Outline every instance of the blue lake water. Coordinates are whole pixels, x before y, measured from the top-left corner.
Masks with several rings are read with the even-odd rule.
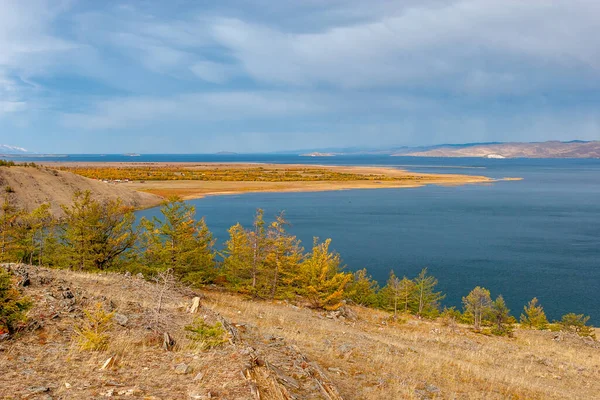
[[[494,297],[502,293],[514,315],[519,316],[525,303],[536,295],[551,318],[558,318],[567,311],[591,315],[593,324],[600,325],[600,160],[524,160],[449,159],[376,156],[314,158],[280,155],[145,155],[138,157],[83,155],[56,159],[60,161],[193,161],[306,163],[352,165],[383,165],[425,172],[440,172],[484,175],[492,177],[521,177],[525,180],[456,187],[427,187],[411,189],[387,189],[308,193],[273,193],[218,196],[192,201],[199,215],[204,217],[221,245],[227,238],[227,229],[237,222],[250,226],[256,208],[261,208],[271,217],[283,210],[292,225],[290,229],[309,249],[313,236],[333,239],[332,245],[341,255],[349,270],[365,268],[383,284],[392,268],[398,275],[415,276],[424,266],[439,279],[439,288],[448,296],[443,304],[460,306],[461,298],[477,285],[490,289]],[[138,216],[158,215],[158,209],[139,211]]]

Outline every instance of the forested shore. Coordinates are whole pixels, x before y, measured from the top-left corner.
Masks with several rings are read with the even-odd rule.
[[[184,284],[196,287],[215,285],[252,298],[268,300],[281,299],[316,308],[335,311],[347,302],[389,311],[394,320],[410,314],[423,318],[441,318],[451,324],[464,323],[472,324],[476,332],[512,336],[517,319],[511,315],[501,294],[494,299],[486,288],[477,287],[463,297],[463,310],[443,306],[444,294],[436,290],[437,280],[424,269],[415,277],[403,277],[400,270],[392,270],[385,285],[380,286],[365,269],[354,272],[345,271],[339,254],[330,250],[331,240],[315,238],[310,249],[306,250],[298,239],[287,231],[288,224],[283,213],[267,221],[262,210],[257,210],[252,226],[245,227],[238,223],[230,228],[228,240],[219,249],[203,218],[197,218],[194,207],[174,196],[161,205],[161,218],[143,219],[137,225],[132,209],[123,205],[120,200],[96,201],[89,192],[77,192],[70,206],[63,206],[64,217],[58,220],[52,216],[47,203],[30,212],[17,208],[6,195],[0,218],[0,261],[20,263],[89,272],[114,271],[141,273],[149,279],[160,274],[171,274]],[[575,332],[582,336],[594,336],[593,329],[586,325],[590,317],[570,313],[552,323],[548,321],[541,305],[534,297],[524,308],[519,320],[521,328],[561,330]],[[11,330],[14,324],[0,319],[0,324]]]

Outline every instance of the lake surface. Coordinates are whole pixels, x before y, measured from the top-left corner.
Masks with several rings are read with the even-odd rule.
[[[462,297],[478,284],[490,289],[493,297],[502,293],[516,318],[521,314],[524,304],[536,295],[550,318],[558,318],[569,311],[591,315],[593,324],[600,325],[600,160],[539,160],[509,159],[503,160],[366,156],[316,158],[281,155],[143,155],[139,157],[79,155],[56,158],[57,161],[192,161],[305,163],[351,165],[382,165],[425,172],[457,173],[503,177],[523,177],[523,181],[498,182],[494,184],[453,187],[427,187],[412,189],[387,189],[308,193],[273,193],[218,196],[193,201],[199,216],[205,216],[208,224],[221,245],[227,238],[227,229],[237,222],[250,226],[256,208],[263,208],[268,218],[283,210],[292,225],[290,231],[301,239],[308,250],[314,236],[333,239],[332,245],[342,256],[349,271],[367,267],[374,278],[384,283],[391,268],[400,276],[414,277],[424,266],[439,279],[439,289],[448,295],[443,304],[460,306]],[[139,211],[139,217],[158,215],[158,209]]]
[[[494,177],[523,177],[523,181],[508,181],[491,184],[454,187],[427,187],[411,189],[386,189],[307,193],[273,193],[218,196],[192,201],[221,244],[227,239],[227,229],[237,222],[250,226],[256,209],[261,207],[269,218],[283,210],[292,225],[290,231],[303,241],[305,248],[310,248],[313,236],[333,239],[332,247],[340,253],[349,270],[365,268],[383,284],[392,268],[399,275],[414,276],[425,266],[439,281],[439,288],[448,296],[443,304],[460,306],[462,297],[478,284],[490,289],[493,297],[502,294],[517,318],[528,300],[537,296],[550,318],[558,318],[569,311],[591,315],[593,323],[600,324],[600,160],[511,160],[443,159],[401,157],[370,157],[300,158],[289,156],[266,156],[257,160],[252,156],[241,161],[288,162],[309,162],[323,164],[364,165],[385,165],[417,171],[478,174]],[[138,212],[140,217],[158,215],[157,209]]]

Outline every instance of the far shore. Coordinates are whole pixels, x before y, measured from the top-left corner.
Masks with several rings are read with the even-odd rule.
[[[178,196],[185,200],[198,199],[208,196],[266,192],[314,192],[365,189],[414,188],[428,185],[455,186],[471,184],[490,184],[499,180],[479,175],[421,173],[386,167],[356,166],[334,166],[299,164],[230,163],[162,162],[126,162],[122,163],[116,162],[103,163],[91,162],[50,162],[42,164],[49,167],[74,168],[92,168],[96,169],[111,168],[125,169],[130,168],[163,168],[176,167],[191,171],[214,170],[229,170],[240,171],[260,167],[271,172],[297,171],[303,169],[319,170],[325,174],[334,172],[355,175],[357,180],[301,180],[297,181],[195,180],[155,180],[120,182],[114,184],[134,190],[158,195],[162,197]],[[506,178],[500,180],[519,180],[522,178]]]

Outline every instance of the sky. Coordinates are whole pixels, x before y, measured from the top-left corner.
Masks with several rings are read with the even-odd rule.
[[[105,0],[0,0],[0,143],[48,153],[209,153],[221,151],[256,152],[355,146],[377,148],[436,144],[499,141],[600,140],[600,1],[594,0],[371,0],[222,0],[218,1],[150,0],[123,1]]]

